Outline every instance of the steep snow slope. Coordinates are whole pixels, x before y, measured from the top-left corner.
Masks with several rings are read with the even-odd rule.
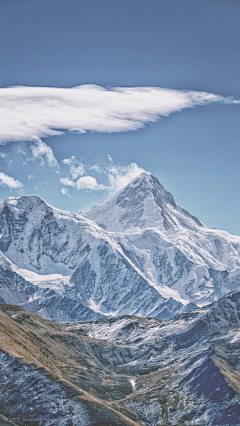
[[[87,212],[81,214],[95,221],[98,225],[111,232],[131,259],[141,266],[147,276],[160,285],[165,285],[178,292],[181,298],[202,306],[213,301],[232,290],[239,288],[240,282],[240,237],[233,236],[223,231],[207,228],[197,219],[176,203],[171,195],[159,182],[153,175],[144,172],[135,179],[115,196],[104,200]]]
[[[143,172],[122,190],[112,197],[102,201],[87,212],[81,212],[82,215],[93,220],[100,226],[109,231],[115,232],[123,232],[137,227],[142,229],[156,227],[163,231],[169,230],[170,228],[181,229],[182,226],[186,228],[193,229],[204,226],[198,219],[190,214],[174,201],[173,197],[160,183],[153,175]]]
[[[175,202],[171,194],[163,188],[156,178],[147,173],[142,173],[121,191],[110,199],[104,200],[88,212],[81,214],[71,214],[52,207],[36,196],[10,197],[0,204],[0,249],[2,253],[0,260],[0,279],[2,302],[19,304],[45,317],[63,321],[92,320],[102,316],[110,316],[130,314],[167,319],[196,306],[203,306],[240,287],[240,237],[231,236],[227,232],[209,229]],[[16,283],[23,283],[21,293],[16,290]]]
[[[53,208],[36,196],[27,197],[13,197],[4,201],[1,206],[0,220],[1,232],[0,247],[5,256],[2,255],[2,263],[8,257],[8,268],[35,286],[36,291],[31,287],[33,293],[30,298],[25,294],[25,300],[19,299],[14,294],[14,299],[2,298],[5,303],[10,301],[21,305],[46,317],[58,320],[80,320],[79,313],[83,310],[82,319],[88,320],[105,315],[118,315],[128,313],[147,316],[153,313],[157,316],[169,318],[185,309],[189,301],[180,299],[178,292],[149,279],[146,275],[123,251],[121,245],[110,235],[93,222],[78,215],[73,215]],[[2,288],[6,285],[2,275]],[[69,313],[67,316],[67,306],[69,302]],[[46,296],[48,301],[46,311]],[[23,305],[24,301],[29,303]]]
[[[39,276],[30,271],[20,269],[14,265],[0,252],[0,303],[17,304],[33,312],[38,312],[41,316],[59,321],[76,321],[81,320],[96,319],[104,316],[97,313],[79,302],[70,299],[61,294],[63,281],[67,278],[57,275],[51,276]],[[26,280],[26,275],[29,279]]]

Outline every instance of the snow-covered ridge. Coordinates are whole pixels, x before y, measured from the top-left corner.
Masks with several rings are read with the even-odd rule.
[[[79,214],[72,214],[52,207],[36,196],[11,197],[0,203],[0,249],[2,253],[0,264],[2,271],[0,282],[2,289],[2,299],[5,303],[26,304],[28,309],[54,319],[72,321],[84,319],[94,319],[100,316],[111,316],[129,314],[167,319],[195,306],[203,306],[240,287],[240,237],[233,236],[223,231],[208,229],[197,219],[176,203],[170,193],[150,174],[144,172],[117,194],[101,202],[90,211]],[[22,290],[16,291],[16,285],[21,282]],[[6,274],[8,274],[8,289],[6,292]]]
[[[171,228],[178,230],[182,227],[189,229],[196,229],[204,226],[198,219],[189,213],[174,201],[173,197],[160,183],[154,176],[144,171],[128,185],[111,198],[105,199],[95,206],[88,212],[81,212],[82,215],[95,221],[100,226],[109,231],[116,232],[125,232],[134,228],[146,229],[144,228],[154,227],[164,231],[168,230]]]

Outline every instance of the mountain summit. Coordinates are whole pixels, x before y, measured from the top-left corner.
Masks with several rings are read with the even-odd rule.
[[[0,283],[1,292],[0,302],[19,305],[46,318],[62,321],[86,321],[104,317],[113,317],[127,314],[164,319],[169,319],[184,311],[211,303],[229,292],[240,288],[240,237],[230,235],[226,232],[207,228],[197,219],[176,203],[170,193],[150,173],[142,173],[114,196],[104,200],[87,212],[80,214],[73,214],[54,208],[36,196],[9,197],[0,204]]]
[[[103,200],[89,211],[79,213],[86,217],[95,221],[101,227],[108,231],[117,232],[124,232],[134,228],[139,228],[143,229],[148,228],[155,227],[164,231],[171,229],[180,229],[183,227],[189,229],[195,229],[198,227],[203,227],[203,224],[195,217],[189,213],[179,205],[175,201],[173,197],[151,173],[143,172],[138,176],[125,187],[112,197]]]

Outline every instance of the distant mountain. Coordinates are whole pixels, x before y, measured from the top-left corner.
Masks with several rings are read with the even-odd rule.
[[[233,236],[223,231],[208,229],[197,219],[176,203],[170,193],[150,174],[144,172],[117,194],[110,198],[104,200],[87,212],[79,214],[72,214],[52,207],[36,196],[11,197],[0,203],[0,274],[1,302],[20,305],[46,318],[62,321],[88,321],[103,317],[113,317],[127,314],[164,319],[169,319],[182,312],[213,302],[229,292],[240,288],[240,237]]]
[[[100,319],[89,323],[62,324],[43,319],[19,307],[11,305],[0,305],[0,423],[4,425],[14,424],[20,426],[30,425],[59,426],[157,426],[161,425],[196,426],[240,426],[240,291],[236,291],[206,307],[182,314],[168,321],[130,316]]]
[[[195,230],[199,227],[205,226],[195,217],[190,214],[174,201],[173,197],[160,183],[157,178],[147,172],[143,172],[122,190],[112,197],[102,201],[87,212],[80,212],[81,215],[95,221],[102,228],[112,232],[125,232],[137,228],[143,229],[152,228],[157,228],[163,232],[172,229],[179,230],[185,228]]]

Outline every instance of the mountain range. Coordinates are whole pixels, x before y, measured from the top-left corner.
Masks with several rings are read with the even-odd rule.
[[[89,211],[74,214],[54,208],[36,196],[9,197],[0,204],[0,422],[4,426],[184,426],[240,426],[240,258],[240,238],[216,229],[209,229],[198,219],[175,202],[173,197],[153,175],[144,172],[114,196],[103,200]]]
[[[143,172],[114,196],[103,200],[89,211],[73,214],[54,208],[36,196],[9,197],[0,204],[0,303],[19,305],[45,318],[63,322],[90,321],[99,318],[132,315],[162,319],[170,319],[179,314],[197,307],[203,307],[227,294],[240,288],[240,237],[231,235],[224,231],[206,228],[200,221],[175,202],[173,197],[152,174]]]
[[[5,426],[174,426],[240,426],[240,291],[236,291],[205,307],[192,310],[181,314],[170,320],[163,321],[153,318],[142,318],[134,316],[126,316],[100,319],[92,322],[70,323],[59,323],[44,319],[20,307],[4,304],[0,305],[0,425]]]

